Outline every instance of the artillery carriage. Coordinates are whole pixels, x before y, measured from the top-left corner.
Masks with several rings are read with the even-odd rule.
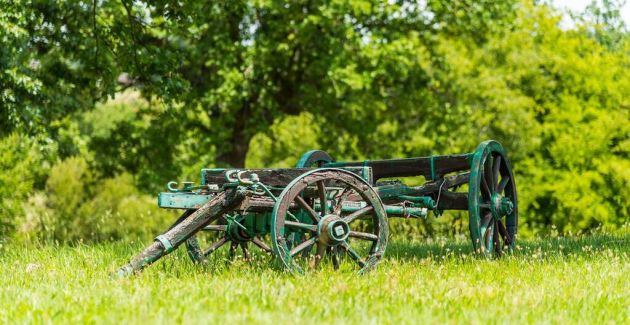
[[[223,246],[229,247],[228,256],[234,256],[239,248],[247,259],[250,247],[254,246],[270,254],[287,270],[294,273],[303,273],[305,269],[317,267],[324,258],[329,256],[334,267],[338,269],[341,259],[346,259],[362,272],[374,267],[384,255],[389,237],[388,217],[426,218],[430,211],[459,210],[468,211],[470,236],[475,253],[485,256],[499,255],[515,245],[518,223],[517,193],[512,169],[504,149],[498,142],[492,140],[481,143],[473,153],[398,159],[345,162],[336,161],[325,152],[316,149],[305,153],[294,168],[280,169],[202,169],[200,186],[187,182],[180,189],[174,181],[168,184],[169,191],[158,195],[159,207],[185,210],[180,218],[164,233],[156,237],[154,242],[118,271],[118,275],[127,275],[142,269],[183,244],[192,260],[204,264],[209,256]],[[393,178],[416,177],[425,182],[418,186],[409,186]]]

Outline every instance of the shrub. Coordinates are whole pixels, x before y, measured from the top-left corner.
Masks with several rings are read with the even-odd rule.
[[[56,148],[37,138],[31,138],[15,133],[0,139],[0,192],[0,243],[13,234],[18,221],[24,214],[23,203],[34,189],[42,184],[45,175],[49,169],[49,163],[55,156]]]
[[[93,242],[122,239],[126,240],[147,239],[166,228],[170,220],[174,219],[175,213],[159,209],[151,197],[138,191],[130,174],[123,174],[107,179],[94,179],[84,158],[80,157],[71,157],[60,162],[52,168],[46,184],[46,191],[33,193],[24,205],[24,215],[18,229],[20,239],[65,243],[80,242]]]

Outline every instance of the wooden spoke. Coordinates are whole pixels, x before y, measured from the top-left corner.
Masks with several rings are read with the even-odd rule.
[[[292,227],[290,228],[295,228],[312,231],[315,232],[317,231],[317,225],[314,225],[297,222],[289,221],[285,221],[285,226]]]
[[[241,249],[243,253],[243,257],[245,260],[249,260],[249,251],[248,246],[246,242],[241,242],[240,245]]]
[[[482,187],[485,192],[487,198],[491,197],[491,192],[488,183],[487,183],[485,175],[482,175],[481,179]]]
[[[481,202],[483,203],[479,203],[479,207],[482,208],[490,209],[491,203],[487,202]]]
[[[320,202],[321,215],[324,216],[326,215],[328,210],[326,196],[326,189],[324,183],[324,181],[317,181],[316,183],[317,185]]]
[[[207,256],[228,242],[228,240],[225,236],[218,241],[214,243],[207,249],[203,252],[204,256]]]
[[[497,187],[497,191],[498,193],[502,193],[505,189],[506,186],[510,180],[509,176],[503,176],[498,186]]]
[[[311,247],[314,243],[315,244],[317,238],[315,237],[312,238],[307,240],[294,247],[289,253],[291,257],[292,257],[298,254],[306,249]]]
[[[354,212],[348,215],[343,218],[344,221],[349,224],[350,223],[361,216],[373,210],[374,210],[373,206],[369,205]]]
[[[512,240],[509,235],[506,229],[501,220],[498,220],[497,222],[498,230],[504,241],[505,245],[509,246],[512,244]]]
[[[272,252],[271,248],[258,237],[254,237],[252,240],[252,243],[267,253],[271,253]]]
[[[351,188],[347,187],[348,188],[345,188],[339,196],[333,211],[333,214],[338,215],[340,215],[343,203],[348,197],[351,192]]]
[[[226,231],[227,227],[226,225],[208,225],[203,228],[204,231]]]
[[[338,247],[334,246],[336,247],[331,247],[330,251],[331,259],[333,266],[334,269],[337,270],[339,269],[339,251]]]
[[[486,229],[489,227],[490,223],[491,219],[492,221],[492,216],[491,212],[488,212],[484,217],[481,223],[481,228],[484,229],[484,228]]]
[[[371,233],[362,232],[350,231],[349,236],[350,237],[361,239],[365,240],[376,241],[378,240],[378,236]]]
[[[488,245],[493,241],[492,236],[493,236],[494,226],[493,228],[494,223],[493,222],[489,222],[487,228],[485,228],[485,231],[483,235],[484,240],[483,245],[484,245],[484,249],[490,251],[488,248]]]
[[[300,196],[298,194],[295,199],[299,206],[306,211],[311,219],[316,223],[320,222],[320,217],[316,211]]]
[[[327,246],[323,243],[319,242],[317,244],[317,251],[312,262],[311,267],[314,269],[316,269],[323,258],[324,254],[325,256]]]
[[[492,160],[492,156],[490,155],[489,154],[484,163],[484,168],[483,177],[487,183],[488,187],[492,189],[496,187],[495,186],[493,178],[493,173],[492,166],[493,168]]]
[[[235,257],[237,246],[238,248],[238,243],[233,241],[232,240],[228,254],[229,259],[233,259]]]
[[[501,242],[499,238],[499,231],[498,229],[497,222],[496,220],[493,226],[493,241],[495,253],[497,253],[497,255],[500,255],[502,251],[502,247]]]
[[[365,263],[357,252],[345,241],[341,243],[341,244],[348,254],[361,268],[365,267]]]
[[[493,187],[496,191],[498,181],[501,164],[502,159],[501,156],[497,156],[495,160],[494,159],[493,178]]]

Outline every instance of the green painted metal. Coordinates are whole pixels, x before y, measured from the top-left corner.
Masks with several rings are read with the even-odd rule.
[[[158,206],[162,208],[177,209],[197,209],[207,202],[211,199],[212,195],[208,194],[201,194],[185,192],[181,193],[182,192],[172,193],[166,192],[162,192],[158,194]]]
[[[228,169],[222,168],[202,168],[200,173],[201,175],[200,185],[209,185],[207,184],[206,183],[206,179],[205,174],[211,172],[223,172],[227,170]]]
[[[159,242],[163,245],[163,246],[167,254],[173,251],[173,246],[169,240],[163,235],[159,235],[154,239]]]
[[[382,200],[389,199],[398,197],[406,195],[410,195],[414,193],[414,190],[410,187],[406,186],[405,184],[399,183],[394,183],[396,184],[391,184],[376,186],[375,189],[378,193]]]
[[[416,203],[421,207],[433,209],[438,207],[437,206],[436,202],[432,197],[426,196],[416,196],[400,195],[398,198],[401,200],[408,201]]]
[[[332,157],[325,152],[321,150],[311,150],[302,155],[298,161],[296,165],[297,168],[312,167],[319,167],[326,163],[329,163],[335,161]]]
[[[422,206],[385,205],[384,206],[385,210],[388,216],[420,217],[426,218],[428,214],[428,207]],[[348,202],[342,204],[341,212],[350,213],[355,212],[360,210],[366,206],[365,202]],[[314,210],[320,213],[321,209],[319,204],[315,202],[314,206]],[[308,220],[308,218],[299,220],[303,222]]]

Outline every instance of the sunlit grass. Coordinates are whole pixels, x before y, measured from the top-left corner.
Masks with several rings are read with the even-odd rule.
[[[140,246],[121,243],[87,247],[6,247],[0,258],[0,322],[53,322],[57,323],[90,322],[132,322],[137,323],[212,322],[297,323],[449,323],[628,323],[630,319],[630,236],[598,236],[521,242],[513,255],[496,260],[483,260],[472,256],[468,242],[439,241],[431,243],[391,241],[387,255],[376,270],[366,275],[356,275],[346,260],[340,272],[334,272],[328,262],[322,269],[297,278],[277,270],[265,255],[256,254],[252,262],[240,260],[230,263],[217,257],[205,268],[193,265],[181,249],[151,267],[141,274],[127,279],[110,279],[109,274],[139,250]]]

